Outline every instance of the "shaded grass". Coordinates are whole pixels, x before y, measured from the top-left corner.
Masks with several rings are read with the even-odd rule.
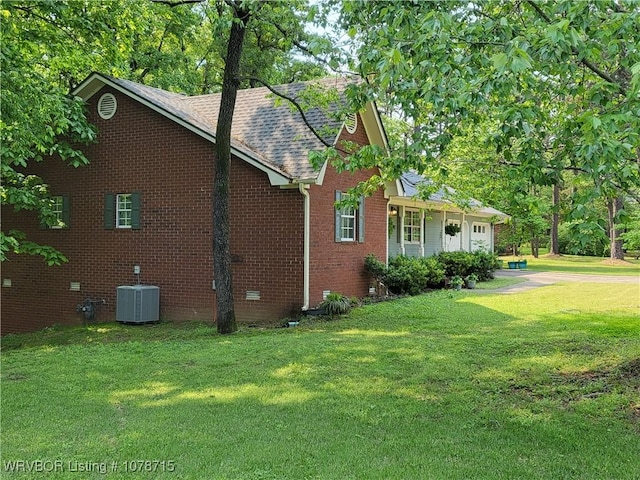
[[[631,285],[555,285],[517,294],[501,295],[445,291],[359,308],[338,322],[310,321],[295,329],[249,330],[221,338],[206,326],[141,328],[106,324],[101,332],[88,329],[67,330],[61,344],[55,341],[56,330],[2,354],[2,461],[45,459],[111,462],[138,459],[175,461],[176,471],[132,475],[120,470],[107,478],[320,479],[525,478],[638,478],[640,391],[636,360],[640,357],[640,327],[637,314],[639,301]],[[79,478],[77,473],[57,472],[47,478]],[[88,474],[81,478],[105,478],[100,474]],[[34,478],[26,474],[8,478]]]
[[[191,322],[161,323],[130,325],[116,323],[101,323],[89,325],[83,328],[58,325],[34,332],[23,334],[10,334],[1,338],[1,349],[5,351],[15,349],[50,346],[51,347],[76,344],[87,344],[87,345],[136,341],[150,341],[183,340],[202,338],[209,338],[215,328],[212,323]]]

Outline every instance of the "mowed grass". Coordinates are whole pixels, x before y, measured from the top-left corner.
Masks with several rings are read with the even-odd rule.
[[[527,269],[539,271],[552,271],[598,275],[613,275],[636,276],[640,279],[640,261],[630,257],[623,261],[619,261],[614,264],[607,258],[570,255],[553,256],[547,255],[540,255],[538,259],[530,255],[525,255],[520,257],[510,256],[499,257],[504,261],[504,268],[507,268],[507,262],[516,260],[527,259]]]
[[[2,368],[2,478],[37,478],[33,473],[8,474],[6,462],[16,460],[62,462],[47,478],[320,479],[505,479],[522,478],[637,479],[640,475],[640,299],[635,285],[557,284],[516,294],[443,291],[359,308],[340,320],[307,322],[296,328],[263,330],[247,329],[230,336],[219,336],[207,325],[124,326],[108,324],[3,338]],[[74,472],[78,465],[92,465],[107,472]],[[130,464],[138,460],[174,463],[140,464]]]

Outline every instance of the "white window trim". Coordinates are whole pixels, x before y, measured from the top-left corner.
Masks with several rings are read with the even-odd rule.
[[[423,218],[419,210],[415,209],[405,208],[403,216],[404,219],[403,224],[403,230],[402,235],[404,239],[404,243],[413,244],[420,244],[421,242],[423,225],[422,218]],[[407,214],[418,213],[418,225],[411,224],[407,224]],[[412,240],[413,236],[413,230],[418,228],[418,240]],[[407,227],[409,230],[410,234],[408,241],[405,235]]]
[[[489,228],[491,224],[484,222],[473,222],[472,227],[472,233],[474,234],[481,235],[485,235],[490,232]],[[484,228],[484,231],[480,230]]]
[[[116,228],[123,229],[132,229],[132,219],[133,209],[132,196],[129,192],[125,194],[117,194],[115,197],[116,206],[115,204],[116,216],[116,220],[115,224]],[[128,202],[130,206],[128,209],[120,209],[120,201],[121,197],[129,197]],[[129,225],[121,225],[121,213],[125,212],[129,212],[128,219]]]
[[[350,207],[341,209],[340,214],[341,238],[342,242],[356,242],[356,228],[357,209]],[[352,226],[350,229],[353,234],[349,237],[344,237],[345,230],[349,231],[349,227],[345,227],[344,222],[345,218],[349,220]]]
[[[53,196],[54,204],[52,209],[56,216],[56,223],[50,226],[51,229],[62,229],[64,226],[64,217],[63,219],[64,211],[64,200],[63,196]]]

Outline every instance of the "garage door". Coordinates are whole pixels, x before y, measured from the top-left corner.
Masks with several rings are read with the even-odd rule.
[[[471,247],[472,251],[479,250],[491,251],[491,227],[489,223],[477,223],[473,222],[471,230]]]

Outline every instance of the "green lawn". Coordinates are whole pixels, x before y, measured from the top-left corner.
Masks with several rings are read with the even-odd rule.
[[[57,328],[35,334],[4,337],[2,357],[2,478],[40,478],[32,473],[8,474],[8,462],[41,460],[53,470],[45,478],[324,479],[559,479],[637,479],[640,474],[640,298],[634,285],[584,284],[556,284],[516,294],[444,291],[355,309],[348,317],[329,322],[316,320],[290,329],[246,329],[232,336],[218,336],[207,326],[197,324],[140,326],[103,325],[72,329]],[[95,471],[78,473],[79,467]]]
[[[507,268],[507,261],[527,259],[527,269],[542,271],[553,271],[590,274],[599,275],[615,275],[636,276],[640,277],[640,261],[633,259],[627,259],[625,263],[612,265],[608,259],[597,257],[590,257],[571,255],[563,255],[558,257],[542,255],[537,259],[530,255],[525,255],[520,257],[508,256],[500,257],[504,262],[504,268]]]

